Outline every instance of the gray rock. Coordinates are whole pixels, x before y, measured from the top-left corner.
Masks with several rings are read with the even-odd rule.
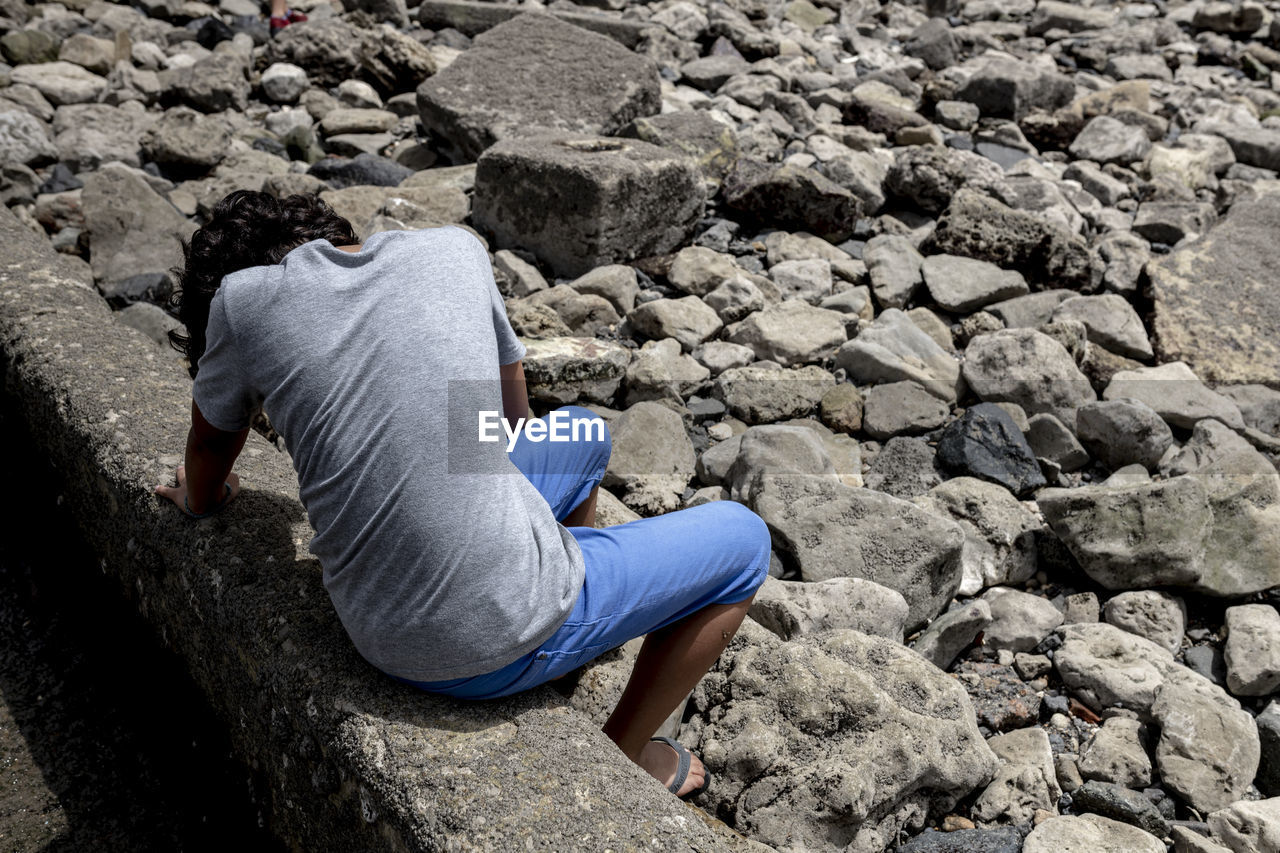
[[[1186,625],[1186,605],[1182,599],[1167,593],[1151,590],[1138,590],[1119,594],[1108,600],[1103,611],[1105,621],[1118,627],[1156,643],[1171,653],[1175,653],[1180,649]]]
[[[1085,448],[1108,468],[1115,470],[1136,463],[1149,470],[1154,468],[1172,444],[1172,432],[1168,424],[1158,413],[1145,403],[1134,398],[1120,397],[1084,404],[1077,410],[1076,433]]]
[[[763,487],[770,478],[795,474],[804,475],[838,482],[838,477],[832,460],[820,438],[814,431],[797,426],[775,425],[761,425],[748,428],[737,441],[737,454],[720,480],[735,501],[749,502],[756,490]],[[713,463],[704,463],[704,470],[712,470]],[[730,443],[724,442],[722,448]]]
[[[1004,410],[990,403],[980,403],[965,410],[964,414],[945,428],[938,438],[938,458],[944,467],[955,474],[976,477],[994,482],[1005,487],[1015,494],[1022,494],[1045,485],[1045,480],[1033,453],[1025,438]]]
[[[783,299],[798,298],[815,305],[831,294],[832,278],[830,263],[822,259],[807,259],[803,260],[780,261],[768,271]]]
[[[675,254],[667,276],[670,284],[685,293],[697,296],[705,296],[728,280],[741,276],[744,272],[731,255],[700,246],[687,246]]]
[[[1034,108],[1038,107],[1049,111],[1066,105],[1074,98],[1075,91],[1070,79],[1053,71],[1047,71],[1038,65],[1002,56],[982,56],[968,62],[962,68],[970,73],[968,78],[956,92],[955,98],[978,105],[984,116],[1021,119]]]
[[[1029,419],[1028,428],[1025,432],[1028,443],[1037,459],[1046,459],[1058,466],[1061,470],[1069,472],[1080,468],[1089,461],[1090,457],[1070,430],[1051,414],[1035,414]]]
[[[989,602],[979,599],[957,606],[953,605],[922,630],[911,647],[940,669],[947,670],[956,659],[992,621]]]
[[[1273,239],[1280,222],[1280,194],[1268,194],[1235,203],[1227,217],[1202,238],[1148,264],[1154,312],[1153,328],[1161,361],[1184,361],[1196,374],[1208,382],[1273,384],[1280,367],[1280,309],[1274,291],[1266,284],[1280,260],[1280,245]]]
[[[18,65],[9,73],[11,84],[23,84],[32,86],[54,106],[95,102],[108,86],[105,78],[70,62],[56,61]]]
[[[1117,716],[1106,719],[1081,750],[1078,766],[1080,774],[1087,779],[1100,781],[1135,789],[1145,788],[1151,784],[1152,774],[1152,763],[1142,743],[1143,728],[1139,720]]]
[[[1241,412],[1245,425],[1280,438],[1280,391],[1261,385],[1252,384],[1248,385],[1222,386],[1217,392],[1236,403]]]
[[[277,103],[290,104],[295,102],[310,84],[305,70],[291,63],[279,62],[272,64],[262,72],[260,84],[264,94],[271,100]]]
[[[1265,8],[1262,4],[1247,1],[1242,3],[1220,2],[1209,2],[1196,9],[1191,22],[1196,29],[1206,29],[1221,33],[1238,34],[1250,34],[1256,31],[1264,24]]]
[[[772,361],[784,366],[790,366],[821,361],[847,340],[843,316],[838,312],[815,307],[800,299],[789,299],[753,313],[731,330],[727,336],[728,340],[751,347],[757,358]]]
[[[1206,387],[1188,365],[1182,362],[1172,362],[1154,367],[1148,367],[1116,373],[1104,391],[1104,399],[1111,400],[1128,397],[1140,400],[1158,413],[1172,426],[1190,429],[1202,418],[1214,418],[1235,429],[1243,428],[1243,418],[1234,402]]]
[[[754,353],[750,348],[729,342],[712,340],[700,345],[693,350],[692,355],[697,361],[705,366],[710,370],[713,377],[718,376],[726,370],[737,367],[744,367],[751,364],[754,360]]]
[[[1151,708],[1151,715],[1161,730],[1154,754],[1164,787],[1172,791],[1199,812],[1218,810],[1243,798],[1258,769],[1260,747],[1257,729],[1252,716],[1220,688],[1187,669],[1175,666],[1169,669]]]
[[[126,107],[113,107],[103,104],[82,104],[59,107],[55,115],[53,127],[59,160],[77,171],[86,171],[98,168],[103,163],[117,161],[136,168],[141,166],[140,144],[154,124],[157,117],[143,110]],[[208,131],[217,141],[222,135],[215,125],[208,125]],[[163,118],[186,111],[180,108],[165,112]]]
[[[740,273],[733,277],[725,280],[703,298],[705,303],[714,310],[725,323],[732,323],[747,318],[765,307],[766,301],[764,294],[748,274]],[[846,337],[842,327],[841,340]]]
[[[19,29],[15,28],[6,33],[0,40],[0,51],[7,62],[17,65],[52,62],[57,59],[59,43],[55,36],[42,30],[33,28]]]
[[[1056,816],[1044,821],[1035,827],[1025,840],[1022,853],[1164,853],[1166,848],[1163,842],[1141,829],[1095,814],[1086,814],[1081,816]]]
[[[1077,368],[1073,358],[1056,341],[1033,329],[1016,328],[998,331],[974,338],[966,349],[963,370],[965,380],[977,396],[986,402],[1015,402],[1029,414],[1049,413],[1065,423],[1074,423],[1077,408],[1097,398],[1088,380]]]
[[[27,112],[16,110],[0,112],[0,159],[7,163],[14,163],[39,166],[58,157],[58,150],[49,136],[48,131],[42,122]]]
[[[922,267],[924,259],[910,242],[905,237],[894,235],[880,235],[869,240],[863,251],[863,259],[866,264],[872,289],[878,303],[885,308],[903,308],[923,282]]]
[[[986,306],[986,311],[1001,320],[1006,328],[1038,328],[1050,322],[1053,314],[1059,304],[1066,299],[1076,295],[1073,291],[1058,289],[1038,292],[1006,300]]]
[[[1267,589],[1280,583],[1280,477],[1273,466],[1255,450],[1230,453],[1187,477],[1203,485],[1213,517],[1213,524],[1205,543],[1204,569],[1196,585],[1199,590],[1212,595],[1229,596],[1243,595]]]
[[[1014,271],[1007,271],[987,262],[953,255],[933,255],[923,260],[922,270],[924,282],[933,301],[945,310],[955,313],[966,314],[992,303],[1027,294],[1029,289],[1022,275]]]
[[[1041,216],[1011,208],[994,199],[966,187],[955,193],[925,245],[924,254],[945,253],[975,258],[1021,272],[1029,281],[1039,285],[1083,289],[1091,286],[1094,274],[1088,249],[1081,237]]]
[[[904,52],[925,62],[931,69],[938,70],[946,68],[956,63],[958,54],[958,42],[946,20],[939,18],[931,18],[912,31],[910,38],[903,46]]]
[[[170,95],[206,113],[211,113],[229,110],[244,110],[247,106],[251,87],[247,75],[246,63],[240,56],[228,53],[214,53],[189,66],[170,69],[160,72],[160,85]]]
[[[884,440],[898,434],[913,435],[930,431],[942,425],[951,413],[949,407],[915,382],[904,381],[873,386],[866,392],[863,413],[863,430],[874,439]]]
[[[465,159],[474,159],[499,140],[552,129],[586,135],[615,133],[636,118],[657,113],[660,107],[659,81],[653,62],[635,55],[608,38],[542,14],[527,12],[476,37],[471,47],[443,71],[429,78],[418,87],[418,105],[424,127],[451,143]]]
[[[1020,652],[1030,651],[1063,622],[1063,613],[1045,598],[1018,591],[1009,587],[993,587],[985,592],[981,598],[989,604],[992,621],[984,630],[984,645],[993,649]]]
[[[814,170],[792,164],[772,165],[741,156],[725,177],[722,190],[726,205],[761,222],[795,230],[802,230],[830,240],[843,240],[851,234],[863,206],[857,196]]]
[[[1212,835],[1234,853],[1270,853],[1280,849],[1280,798],[1273,798],[1260,801],[1241,801],[1212,813],[1207,818]]]
[[[921,209],[932,214],[940,213],[947,208],[956,192],[962,187],[982,190],[998,185],[1004,178],[1002,169],[990,160],[972,152],[928,145],[905,146],[895,151],[895,159],[885,178],[885,189],[894,196],[911,202]]]
[[[925,511],[912,504],[872,490],[852,488],[830,480],[803,475],[782,475],[766,479],[752,495],[752,505],[774,533],[775,547],[795,562],[804,580],[824,580],[835,576],[862,577],[900,592],[911,609],[905,630],[912,633],[943,610],[958,588],[961,577],[959,559],[964,537],[958,524]]]
[[[973,817],[986,824],[1000,822],[1018,825],[1031,823],[1037,810],[1055,811],[1062,792],[1057,781],[1049,739],[1044,729],[1031,727],[988,738],[987,744],[1002,762],[994,778],[973,804]]]
[[[694,475],[695,453],[680,416],[673,410],[657,402],[641,402],[635,404],[613,419],[610,428],[613,449],[602,483],[607,488],[624,490],[621,501],[641,515],[652,515],[677,509],[681,495]]]
[[[1204,486],[1188,477],[1128,486],[1090,486],[1072,489],[1046,489],[1037,494],[1037,503],[1049,524],[1089,576],[1108,589],[1139,589],[1163,585],[1189,585],[1200,581],[1204,570],[1205,542],[1214,520]]]
[[[913,498],[914,503],[936,514],[954,519],[966,533],[961,558],[963,579],[958,592],[963,595],[975,595],[985,587],[1024,582],[1036,572],[1036,555],[1035,534],[1044,527],[1034,513],[1001,486],[971,477],[956,477],[932,488],[926,494]]]
[[[876,456],[866,477],[866,487],[901,498],[908,499],[922,495],[943,482],[943,473],[937,461],[935,450],[924,439],[905,437],[894,437],[889,440]]]
[[[393,128],[399,120],[395,113],[386,110],[362,108],[338,107],[327,112],[319,124],[322,134],[328,137],[350,134],[380,134]],[[332,144],[332,138],[325,143]]]
[[[1062,626],[1063,645],[1055,651],[1054,665],[1066,685],[1082,702],[1099,711],[1115,705],[1144,714],[1149,712],[1165,679],[1165,674],[1173,665],[1173,658],[1167,651],[1154,643],[1105,623],[1079,623]]]
[[[494,254],[493,265],[499,283],[505,293],[518,298],[525,297],[548,288],[548,284],[536,267],[528,263],[509,250],[500,250]]]
[[[823,424],[837,433],[851,434],[861,430],[865,402],[863,396],[856,386],[846,383],[842,383],[830,389],[824,394],[820,402],[819,415]]]
[[[739,55],[709,55],[687,62],[680,66],[680,72],[683,78],[697,88],[710,91],[716,90],[734,75],[745,72],[751,66]]]
[[[1096,593],[1088,592],[1069,595],[1065,598],[1064,616],[1064,624],[1089,623],[1095,623],[1099,621],[1100,615],[1100,607]]]
[[[756,594],[749,612],[751,618],[785,641],[801,636],[813,636],[832,630],[848,629],[901,642],[909,608],[900,593],[861,578],[838,577],[823,581],[806,583],[768,579]]]
[[[521,245],[542,257],[560,275],[580,275],[598,266],[669,251],[690,236],[703,212],[704,188],[700,172],[692,160],[645,142],[556,133],[502,141],[487,149],[478,161],[472,215],[475,224],[493,233],[499,246]]]
[[[634,308],[635,300],[639,290],[635,269],[625,265],[612,264],[598,267],[569,283],[578,293],[600,296],[608,300],[619,314],[626,314]]]
[[[1203,645],[1190,647],[1184,651],[1183,656],[1185,664],[1188,668],[1219,686],[1226,687],[1226,669],[1225,658],[1220,647],[1212,645]]]
[[[1022,849],[1022,836],[1015,827],[1001,827],[993,829],[965,829],[946,831],[927,829],[919,835],[898,846],[897,853],[1019,853]]]
[[[1085,191],[1092,195],[1105,206],[1113,206],[1130,195],[1128,185],[1093,165],[1082,161],[1071,163],[1063,174],[1064,179],[1077,181]],[[1124,235],[1126,232],[1112,232],[1103,237],[1114,239],[1114,235]]]
[[[836,355],[836,365],[845,369],[851,380],[859,384],[874,384],[907,380],[914,381],[945,402],[954,403],[962,388],[959,363],[898,309],[887,309],[853,339],[841,346]]]
[[[721,327],[721,322],[715,311],[696,296],[687,296],[679,299],[659,299],[639,305],[627,315],[627,323],[647,337],[656,339],[670,337],[676,339],[686,351],[692,351],[694,347],[716,333]]]
[[[195,227],[166,200],[151,189],[141,172],[119,164],[107,164],[98,171],[85,176],[82,202],[91,251],[91,261],[94,277],[100,287],[111,289],[136,276],[151,274],[167,276],[170,270],[183,264],[182,242],[195,231]]]
[[[1152,802],[1144,794],[1130,790],[1123,786],[1095,780],[1090,780],[1072,793],[1073,807],[1079,811],[1094,813],[1135,826],[1159,838],[1167,836],[1170,829],[1169,823]]]
[[[204,115],[190,108],[176,108],[167,111],[155,124],[148,135],[142,139],[142,148],[149,159],[161,164],[203,172],[213,168],[227,155],[231,140],[231,128],[222,117]]]
[[[1084,324],[1090,341],[1121,355],[1137,359],[1149,359],[1154,355],[1145,329],[1139,316],[1126,299],[1116,294],[1104,294],[1096,296],[1079,296],[1066,299],[1054,310],[1053,321],[1076,320]]]
[[[1074,139],[1069,150],[1073,157],[1102,164],[1113,163],[1129,165],[1144,158],[1151,148],[1151,142],[1143,128],[1132,124],[1127,124],[1109,116],[1102,115],[1091,119]]]
[[[1133,232],[1154,243],[1177,244],[1187,238],[1201,235],[1208,231],[1217,216],[1212,205],[1206,203],[1171,201],[1150,201],[1142,203],[1132,224]]]
[[[1259,772],[1255,783],[1263,794],[1272,797],[1280,795],[1280,700],[1272,700],[1256,718],[1260,739],[1260,757]]]
[[[1204,419],[1197,422],[1190,438],[1177,450],[1165,454],[1160,461],[1159,470],[1163,476],[1170,477],[1198,471],[1230,454],[1251,451],[1252,445],[1242,436],[1215,419]]]
[[[980,117],[980,111],[976,105],[962,101],[943,100],[935,104],[934,112],[936,121],[943,126],[953,130],[967,131],[972,129],[977,123]]]
[[[558,406],[583,401],[608,402],[618,389],[631,358],[630,351],[616,343],[591,338],[555,337],[542,340],[524,340],[527,350],[523,363],[531,399]]]
[[[1236,159],[1243,164],[1273,171],[1280,169],[1280,132],[1273,128],[1263,127],[1254,127],[1231,124],[1213,124],[1210,128],[1212,133],[1225,139]]]
[[[1227,686],[1231,693],[1238,696],[1265,696],[1280,690],[1280,615],[1271,604],[1247,604],[1227,608],[1225,615],[1227,639],[1223,650],[1227,669]]]
[[[690,356],[683,353],[678,340],[666,339],[645,342],[626,371],[627,405],[641,401],[668,398],[682,399],[703,385],[710,377],[710,371]]]
[[[173,330],[186,333],[180,321],[158,306],[142,302],[137,302],[111,314],[116,320],[141,331],[158,344],[166,349],[170,347],[168,333]]]
[[[1114,26],[1118,20],[1114,10],[1098,8],[1087,8],[1056,0],[1042,0],[1037,5],[1028,27],[1028,35],[1042,35],[1052,29],[1058,29],[1076,32],[1091,30],[1104,30]]]
[[[694,159],[708,179],[719,183],[738,155],[738,143],[733,127],[700,110],[688,110],[638,118],[618,132],[620,136],[634,137],[653,144],[678,151]]]
[[[811,413],[823,396],[835,383],[834,377],[828,372],[814,365],[790,369],[772,368],[761,364],[727,369],[718,375],[713,385],[713,396],[725,403],[733,415],[750,424],[764,424],[797,417],[803,417]]]
[[[978,734],[969,700],[960,686],[914,653],[892,641],[849,631],[832,632],[812,643],[786,643],[747,623],[694,694],[698,748],[716,782],[710,796],[716,813],[737,815],[736,826],[762,843],[815,849],[828,846],[881,851],[897,841],[899,831],[919,829],[927,813],[942,813],[993,776],[998,761]],[[832,708],[848,708],[850,713],[831,714]],[[885,772],[867,773],[872,766]]]

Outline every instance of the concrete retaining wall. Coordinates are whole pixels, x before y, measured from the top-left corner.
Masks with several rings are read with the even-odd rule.
[[[253,434],[238,467],[246,491],[226,512],[205,521],[191,521],[152,496],[153,486],[171,477],[183,447],[189,416],[189,381],[172,354],[112,318],[80,262],[60,256],[0,207],[0,360],[4,406],[26,423],[33,440],[59,472],[65,502],[106,573],[116,579],[164,643],[178,654],[228,730],[238,755],[270,782],[270,828],[296,850],[316,851],[523,850],[741,850],[753,845],[671,796],[629,761],[586,719],[546,688],[509,700],[463,704],[414,691],[377,673],[356,654],[337,619],[306,546],[312,534],[297,498],[296,478],[287,457]]]

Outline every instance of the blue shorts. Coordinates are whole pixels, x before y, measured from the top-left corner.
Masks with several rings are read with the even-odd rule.
[[[603,529],[568,527],[581,549],[585,565],[585,580],[571,614],[555,633],[538,648],[494,672],[466,678],[432,682],[406,682],[423,689],[466,699],[494,698],[521,692],[567,673],[634,638],[653,632],[711,605],[737,603],[752,596],[765,579],[770,561],[770,538],[765,522],[742,504],[720,501]],[[612,447],[609,438],[571,442],[526,442],[522,432],[509,457],[544,496],[559,521],[577,507],[602,480]],[[564,407],[574,418],[595,418],[587,409]]]

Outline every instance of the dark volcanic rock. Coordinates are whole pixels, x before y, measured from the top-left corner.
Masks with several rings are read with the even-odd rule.
[[[1023,845],[1023,837],[1015,827],[1003,827],[995,829],[976,829],[945,832],[930,829],[897,848],[898,853],[1020,853]]]
[[[307,174],[322,179],[337,189],[360,185],[385,186],[396,186],[413,174],[412,170],[386,158],[366,153],[362,153],[351,159],[336,157],[323,158],[311,166]]]
[[[1079,235],[1071,234],[1062,226],[1026,212],[1010,208],[996,200],[970,189],[960,188],[955,194],[926,245],[925,254],[944,253],[973,257],[1022,272],[1028,280],[1044,287],[1087,288],[1092,284],[1094,273],[1087,245]]]
[[[1013,667],[990,663],[963,661],[954,668],[954,673],[973,701],[979,724],[994,732],[1012,731],[1032,724],[1038,719],[1042,700],[1033,686],[1022,680]]]
[[[609,39],[544,14],[523,14],[476,37],[473,46],[442,72],[418,87],[417,100],[423,125],[455,148],[461,157],[472,160],[498,140],[553,130],[612,135],[637,117],[657,114],[662,106],[656,66]]]
[[[852,234],[862,206],[860,200],[849,191],[812,169],[791,164],[773,165],[743,158],[738,160],[725,178],[723,189],[724,198],[729,207],[748,214],[760,222],[806,230],[833,241],[843,240]]]
[[[944,429],[938,442],[938,457],[940,462],[953,473],[981,478],[1003,485],[1018,495],[1047,484],[1032,450],[1022,433],[1005,410],[993,403],[981,403],[967,409],[962,416]]]
[[[1113,784],[1090,780],[1071,794],[1075,811],[1093,813],[1136,826],[1160,838],[1168,834],[1170,825],[1151,801],[1144,794]]]

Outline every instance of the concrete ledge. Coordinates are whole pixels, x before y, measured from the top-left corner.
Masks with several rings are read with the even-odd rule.
[[[0,207],[0,360],[5,408],[25,423],[33,441],[58,470],[65,503],[108,574],[116,579],[166,645],[178,654],[228,730],[239,757],[270,781],[270,828],[296,850],[384,851],[551,849],[742,850],[755,846],[671,796],[622,756],[588,719],[545,688],[502,702],[458,703],[405,688],[373,670],[354,652],[321,585],[319,565],[305,551],[312,532],[296,499],[296,479],[288,459],[254,435],[239,466],[246,491],[225,513],[205,521],[190,521],[152,496],[152,486],[170,476],[184,442],[190,404],[189,381],[175,360],[138,332],[117,322],[79,269]]]
[[[417,20],[423,27],[436,30],[451,27],[470,37],[492,28],[526,11],[519,6],[469,0],[424,0],[418,8]],[[565,23],[573,24],[611,38],[629,48],[635,48],[644,37],[644,32],[650,25],[606,15],[546,10]]]

